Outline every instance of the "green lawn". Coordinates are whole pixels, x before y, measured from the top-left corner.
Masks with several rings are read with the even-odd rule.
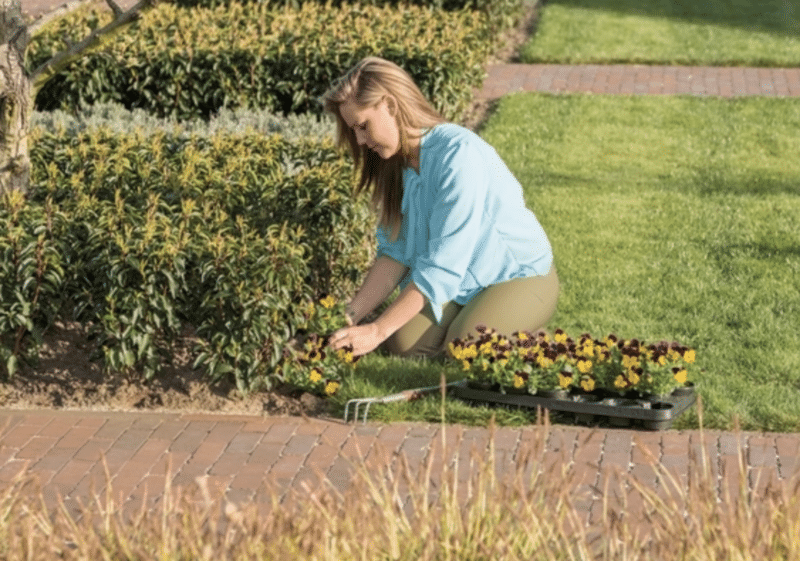
[[[800,196],[800,100],[749,98],[733,100],[666,97],[517,94],[504,98],[481,134],[498,149],[526,190],[527,199],[551,237],[563,287],[559,308],[550,328],[561,327],[574,334],[586,331],[601,337],[612,332],[624,337],[678,340],[697,349],[698,361],[705,371],[699,382],[705,405],[705,426],[729,429],[737,416],[746,430],[800,431]],[[370,356],[363,362],[358,377],[344,387],[338,401],[438,383],[441,370],[439,363]],[[371,408],[370,418],[436,420],[440,417],[438,396],[421,402]],[[447,421],[484,423],[493,412],[451,400],[446,407]],[[530,423],[531,417],[518,412],[498,410],[499,423]],[[694,410],[676,421],[674,428],[697,426]]]
[[[538,29],[521,52],[521,61],[531,63],[629,63],[739,66],[797,66],[800,62],[800,0],[549,0],[542,8]]]
[[[572,331],[660,339],[676,339],[697,348],[699,359],[707,370],[701,382],[709,426],[728,427],[736,414],[747,429],[800,430],[800,182],[800,101],[753,98],[732,101],[690,98],[516,95],[505,99],[482,133],[506,159],[526,189],[528,200],[550,234],[564,288],[554,325]]]

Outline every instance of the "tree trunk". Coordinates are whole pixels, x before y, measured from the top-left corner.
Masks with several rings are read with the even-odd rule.
[[[24,55],[29,38],[27,28],[22,17],[19,0],[0,0],[0,195],[14,189],[27,193],[30,180],[30,163],[28,141],[28,136],[33,108],[33,101],[31,81],[24,67]]]

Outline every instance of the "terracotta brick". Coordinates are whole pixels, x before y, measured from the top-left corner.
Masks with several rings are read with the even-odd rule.
[[[747,461],[750,466],[777,466],[778,460],[775,439],[761,436],[752,436],[748,439],[747,446]]]
[[[244,433],[240,432],[235,435],[228,444],[225,450],[226,452],[251,454],[261,440],[262,435],[257,433]]]
[[[163,422],[157,427],[153,431],[150,437],[152,439],[165,440],[172,441],[185,430],[188,425],[187,421],[177,420],[169,420]]]
[[[57,441],[57,439],[53,437],[49,437],[33,436],[15,455],[16,458],[26,460],[38,460],[44,456],[48,451],[54,448]]]
[[[212,442],[229,442],[234,436],[240,432],[244,425],[244,423],[232,422],[226,422],[222,423],[217,423],[209,432],[205,439],[206,440]]]

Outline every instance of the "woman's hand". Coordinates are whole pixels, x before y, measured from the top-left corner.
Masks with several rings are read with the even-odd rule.
[[[331,335],[329,339],[329,344],[333,350],[338,350],[352,345],[352,352],[354,356],[360,356],[369,353],[378,347],[386,338],[380,331],[377,325],[372,323],[362,325],[347,327],[338,330]]]

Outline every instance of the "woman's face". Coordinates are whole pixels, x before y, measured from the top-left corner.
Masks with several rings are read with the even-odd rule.
[[[359,145],[365,145],[384,159],[388,159],[398,153],[400,149],[400,137],[398,124],[391,112],[386,97],[375,106],[360,107],[352,100],[344,103],[339,106],[340,115],[345,122],[353,131]]]

